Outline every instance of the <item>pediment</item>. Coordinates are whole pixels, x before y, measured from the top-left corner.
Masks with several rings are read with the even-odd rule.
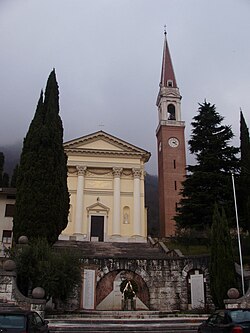
[[[64,143],[64,148],[66,153],[73,152],[71,153],[86,154],[90,155],[93,154],[117,154],[122,155],[120,154],[133,155],[140,155],[146,161],[150,158],[150,153],[125,141],[118,138],[107,133],[103,131],[99,131],[70,141]]]
[[[78,146],[78,148],[82,149],[86,149],[103,150],[116,150],[120,151],[124,150],[122,148],[117,146],[113,144],[112,144],[104,139],[101,139],[101,138],[94,141],[87,142],[83,142],[82,144]]]
[[[88,207],[87,208],[88,215],[91,212],[106,212],[108,215],[109,209],[110,211],[109,207],[108,207],[103,204],[99,202],[99,198],[96,200],[98,200],[97,202],[93,204]]]

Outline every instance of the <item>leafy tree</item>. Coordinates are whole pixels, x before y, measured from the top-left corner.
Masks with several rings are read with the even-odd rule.
[[[229,217],[233,215],[233,197],[231,179],[230,173],[238,168],[238,159],[236,156],[238,149],[229,145],[229,141],[233,138],[233,134],[230,126],[222,125],[223,118],[216,110],[215,105],[205,102],[199,106],[198,114],[193,119],[192,125],[193,127],[191,138],[189,141],[190,153],[195,155],[197,163],[196,165],[189,165],[187,168],[188,173],[184,182],[183,181],[182,197],[175,220],[180,228],[195,228],[201,230],[205,230],[211,227],[213,207],[214,203],[217,202],[224,207]]]
[[[223,301],[227,296],[227,292],[229,289],[237,286],[236,279],[236,275],[233,257],[232,245],[227,219],[223,206],[220,213],[217,203],[216,205],[215,203],[213,213],[213,221],[211,229],[211,242],[210,265],[209,269],[210,277],[210,285],[212,298],[215,306],[220,307],[224,307],[224,303]]]
[[[18,245],[10,251],[11,257],[16,262],[17,268],[17,283],[20,290],[25,296],[29,296],[33,289],[38,286],[44,288],[46,294],[46,298],[48,301],[51,297],[55,300],[59,300],[63,302],[70,296],[76,287],[80,285],[81,277],[80,257],[78,251],[63,250],[57,251],[52,248],[45,239],[38,239],[31,241],[29,245],[23,245],[21,249]]]
[[[242,227],[250,232],[250,142],[249,131],[242,112],[241,110],[240,115],[240,152],[241,150],[240,168],[239,185],[237,193],[237,202],[239,207],[240,225]]]
[[[15,242],[22,235],[26,235],[29,239],[45,237],[51,245],[57,240],[59,235],[67,225],[67,220],[69,208],[69,196],[67,186],[67,161],[63,146],[63,130],[62,123],[59,113],[59,94],[57,80],[54,69],[49,76],[45,92],[45,97],[43,101],[43,92],[41,92],[36,111],[24,141],[17,178],[17,184],[16,208],[13,223],[13,232]]]

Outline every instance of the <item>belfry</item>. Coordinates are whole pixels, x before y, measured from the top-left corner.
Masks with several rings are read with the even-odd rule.
[[[164,37],[164,43],[160,87],[156,104],[158,108],[158,125],[156,130],[158,154],[158,175],[159,199],[160,237],[168,237],[175,234],[175,223],[174,218],[181,197],[180,193],[182,181],[184,180],[186,163],[185,144],[185,138],[184,134],[185,124],[181,116],[181,96],[178,88],[172,63],[165,30]]]

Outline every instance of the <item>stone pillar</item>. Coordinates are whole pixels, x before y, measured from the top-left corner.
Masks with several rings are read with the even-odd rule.
[[[87,168],[84,166],[76,166],[76,168],[78,172],[77,189],[76,198],[76,206],[75,225],[75,233],[77,234],[81,234],[82,232],[83,211],[83,202],[84,182],[84,178],[86,171]]]
[[[112,234],[115,235],[120,235],[121,214],[121,210],[120,193],[120,179],[122,171],[122,168],[113,168],[114,183],[114,187],[113,206],[113,223],[112,227],[113,231]]]
[[[133,227],[134,235],[139,236],[141,236],[141,214],[140,195],[140,185],[141,169],[133,169],[134,183],[134,222]]]

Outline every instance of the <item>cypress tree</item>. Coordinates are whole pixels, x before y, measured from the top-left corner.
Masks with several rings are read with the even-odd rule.
[[[238,188],[237,194],[239,210],[240,222],[240,226],[249,231],[250,233],[250,142],[249,131],[245,120],[242,111],[240,113],[240,150],[241,154],[240,163],[240,172]]]
[[[220,212],[217,204],[215,203],[213,213],[213,221],[211,229],[211,239],[210,262],[209,270],[210,276],[210,285],[212,298],[215,306],[222,308],[224,305],[223,299],[227,298],[227,292],[229,289],[237,286],[236,281],[236,275],[233,257],[232,244],[227,220],[224,208],[222,206],[221,213]]]
[[[238,159],[236,155],[239,149],[229,145],[229,141],[233,138],[233,134],[230,126],[222,125],[223,118],[216,110],[215,105],[205,102],[199,106],[198,114],[193,119],[192,125],[193,127],[191,138],[189,141],[189,151],[196,156],[196,165],[189,165],[187,168],[188,173],[183,183],[182,198],[179,205],[177,215],[175,218],[179,227],[184,228],[195,228],[201,230],[205,230],[211,227],[213,207],[214,203],[217,202],[224,206],[228,215],[232,218],[234,217],[233,204],[233,197],[231,179],[231,172],[236,170],[238,166]]]
[[[67,186],[67,160],[63,148],[63,130],[62,123],[59,113],[59,94],[57,80],[54,69],[49,76],[46,87],[44,101],[42,91],[40,95],[35,114],[23,143],[23,145],[17,179],[17,185],[16,208],[13,221],[13,232],[15,242],[22,235],[26,235],[29,239],[38,238],[45,238],[51,245],[55,242],[61,232],[67,225],[67,219],[69,207],[69,196]]]

